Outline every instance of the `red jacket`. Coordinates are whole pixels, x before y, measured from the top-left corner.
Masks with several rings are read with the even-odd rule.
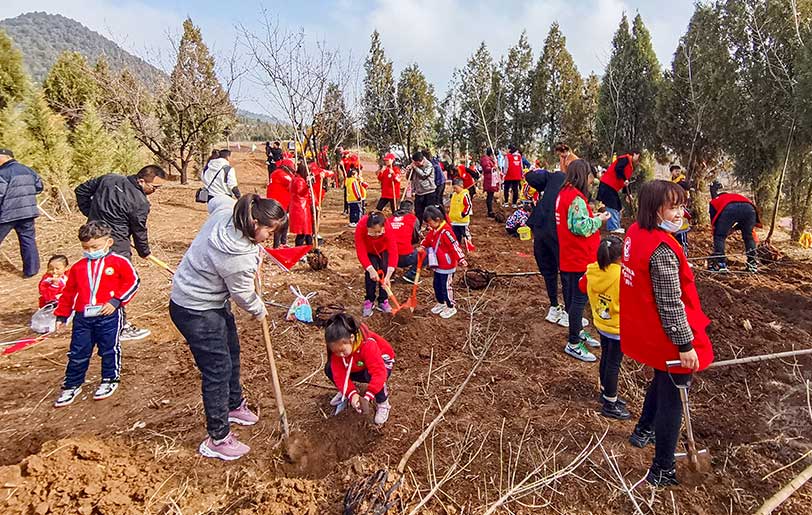
[[[619,156],[615,161],[613,161],[605,172],[601,177],[600,181],[615,190],[619,192],[631,178],[634,171],[634,167],[632,159],[632,155],[628,154],[623,156]],[[627,158],[627,163],[623,171],[623,175],[626,180],[621,180],[618,176],[616,168],[619,159],[623,158]]]
[[[464,254],[456,239],[449,223],[444,221],[438,228],[429,230],[421,244],[426,249],[434,249],[436,253],[438,261],[437,271],[442,271],[447,273],[454,272],[461,259],[464,259]]]
[[[582,273],[586,271],[588,265],[596,260],[598,248],[600,244],[600,235],[599,231],[588,237],[579,236],[574,234],[569,230],[567,221],[569,209],[575,198],[581,197],[586,204],[588,214],[591,218],[593,214],[585,196],[571,184],[565,184],[560,191],[556,200],[555,209],[555,218],[559,247],[559,267],[561,272],[569,272]]]
[[[666,370],[665,361],[680,359],[678,348],[670,339],[662,325],[653,291],[650,270],[651,255],[661,243],[668,244],[681,263],[679,274],[682,294],[681,299],[684,305],[688,321],[694,335],[693,345],[698,357],[700,371],[706,368],[713,362],[713,348],[706,329],[710,321],[702,310],[692,271],[682,249],[673,236],[661,230],[642,230],[636,222],[629,228],[624,244],[620,289],[620,318],[621,347],[624,354],[637,361],[662,371]],[[670,369],[678,373],[689,373],[690,370],[679,368]]]
[[[63,274],[60,278],[54,279],[50,273],[46,273],[41,280],[38,287],[40,296],[39,297],[39,307],[41,308],[51,302],[58,300],[64,289],[67,281],[67,274]]]
[[[751,200],[741,195],[733,193],[721,193],[714,199],[710,201],[710,207],[716,211],[711,222],[712,226],[715,226],[716,221],[721,213],[729,204],[736,203],[746,203],[755,206]],[[757,227],[761,226],[760,220],[757,220]]]
[[[463,188],[468,189],[475,186],[476,182],[472,175],[469,172],[465,165],[458,165],[457,170],[457,177],[463,180]]]
[[[297,175],[293,177],[290,187],[289,222],[290,231],[294,234],[313,234],[313,228],[312,198],[307,180]]]
[[[397,268],[398,256],[398,249],[394,234],[390,234],[386,229],[380,237],[374,238],[370,237],[367,232],[367,223],[368,215],[364,215],[359,221],[355,230],[355,241],[356,253],[359,260],[364,269],[371,266],[370,254],[382,256],[384,252],[388,252],[387,261],[387,266],[393,268]]]
[[[352,380],[347,380],[347,374],[357,372],[368,371],[370,378],[365,396],[370,401],[374,399],[375,395],[385,388],[389,372],[393,367],[395,355],[393,348],[384,338],[370,330],[366,325],[362,324],[360,338],[358,342],[354,345],[353,352],[348,358],[342,358],[334,354],[330,354],[330,365],[335,386],[348,398],[357,393],[357,389]],[[347,392],[342,392],[346,379],[347,383]]]
[[[334,172],[322,168],[315,163],[310,163],[310,170],[314,177],[313,189],[314,191],[316,207],[320,207],[326,193],[324,186],[324,180],[334,177]]]
[[[483,189],[487,192],[498,192],[500,188],[499,185],[500,182],[499,171],[496,167],[496,160],[492,157],[484,154],[481,158],[480,163],[483,173]]]
[[[287,213],[290,202],[290,188],[293,178],[292,174],[281,168],[278,168],[271,173],[270,180],[266,193],[266,197],[277,201]]]
[[[109,302],[117,308],[127,304],[135,294],[140,284],[140,280],[134,267],[128,259],[113,253],[108,253],[105,257],[97,260],[90,261],[86,258],[81,259],[70,268],[66,285],[59,300],[55,313],[56,317],[68,318],[72,311],[82,312],[87,305],[102,305]],[[95,301],[91,297],[91,281],[98,281],[98,286]],[[87,270],[90,263],[90,271]]]
[[[393,168],[385,167],[378,172],[377,177],[381,185],[381,198],[388,199],[400,198],[400,168],[396,166],[391,167]]]
[[[523,176],[522,156],[518,151],[506,155],[508,164],[505,177],[505,181],[520,181]]]
[[[414,251],[414,244],[418,240],[417,236],[419,233],[420,224],[416,216],[412,212],[402,216],[394,216],[387,219],[387,233],[393,236],[396,242],[399,256],[408,255]]]

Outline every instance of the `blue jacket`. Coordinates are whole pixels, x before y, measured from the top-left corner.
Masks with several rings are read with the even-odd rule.
[[[431,161],[434,171],[434,180],[437,191],[445,187],[445,177],[439,163],[439,159],[432,159]]]
[[[30,168],[13,159],[0,166],[0,223],[6,223],[24,219],[37,218],[39,214],[36,195],[43,191],[43,184],[38,174]]]

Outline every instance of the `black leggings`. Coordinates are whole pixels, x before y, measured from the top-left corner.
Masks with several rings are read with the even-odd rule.
[[[487,211],[488,215],[492,215],[494,213],[493,209],[493,205],[495,193],[496,192],[488,191],[486,193],[486,201]]]
[[[520,181],[516,180],[507,181],[507,179],[504,183],[503,187],[504,203],[508,203],[509,192],[512,191],[512,204],[517,204],[518,200],[518,197]]]
[[[599,374],[601,389],[604,397],[612,398],[617,396],[617,383],[623,355],[619,339],[614,339],[601,334],[600,337],[601,347],[601,351],[599,367]]]
[[[380,198],[376,205],[376,210],[381,211],[388,205],[389,205],[392,213],[394,213],[396,209],[395,204],[395,200],[392,198]]]
[[[674,466],[675,460],[674,455],[679,437],[682,420],[682,403],[678,389],[674,383],[685,384],[690,380],[692,374],[672,374],[674,381],[673,383],[667,372],[655,370],[654,377],[647,390],[640,418],[637,424],[638,429],[649,431],[653,429],[656,437],[654,463],[661,468],[669,469]]]
[[[557,296],[558,290],[558,271],[559,253],[558,244],[556,239],[550,235],[546,235],[539,230],[533,230],[534,242],[534,256],[540,272],[544,280],[551,308],[559,305]]]
[[[295,237],[295,246],[309,245],[313,245],[313,239],[312,235],[308,234],[297,234]]]
[[[578,282],[585,273],[579,272],[561,272],[561,277],[565,306],[568,314],[569,322],[569,329],[568,342],[572,345],[576,345],[581,341],[580,334],[583,328],[582,321],[584,309],[588,301],[588,296],[579,289]]]
[[[289,228],[289,221],[287,216],[282,226],[280,226],[274,234],[273,248],[279,248],[280,244],[285,245],[287,244],[287,239]]]

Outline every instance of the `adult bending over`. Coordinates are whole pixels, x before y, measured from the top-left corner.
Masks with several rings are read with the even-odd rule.
[[[266,317],[266,309],[261,297],[255,291],[254,279],[260,264],[261,243],[269,239],[286,219],[286,214],[278,202],[251,193],[240,198],[231,210],[228,203],[222,203],[222,208],[214,210],[202,227],[185,254],[174,277],[169,308],[172,321],[187,341],[202,378],[202,393],[208,436],[199,446],[200,455],[228,460],[236,460],[251,450],[230,432],[229,424],[254,425],[259,418],[247,408],[240,381],[240,343],[234,318],[229,303],[229,299],[258,320]]]
[[[621,222],[622,205],[619,192],[625,189],[627,184],[631,179],[640,157],[640,151],[635,149],[613,161],[601,178],[596,198],[605,205],[607,211],[611,216],[607,224],[607,229],[613,232],[624,233]]]
[[[712,257],[709,261],[709,270],[723,272],[728,272],[725,249],[726,239],[736,226],[741,232],[747,258],[747,270],[754,273],[758,271],[755,239],[753,233],[755,227],[761,227],[761,223],[754,203],[748,198],[738,194],[725,192],[720,192],[721,184],[715,181],[711,186],[711,195],[712,199],[709,205],[709,211],[713,232],[714,251]]]

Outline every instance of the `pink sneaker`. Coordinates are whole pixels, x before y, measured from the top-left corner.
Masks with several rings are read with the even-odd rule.
[[[372,315],[373,311],[373,304],[370,300],[365,300],[363,305],[362,316],[365,317],[369,317]]]
[[[379,309],[384,313],[392,313],[392,308],[388,300],[384,300],[383,302],[379,303]]]
[[[239,406],[239,407],[229,412],[228,417],[228,421],[234,423],[245,426],[250,426],[256,424],[259,420],[258,416],[248,409],[244,398]]]
[[[206,438],[199,446],[199,452],[203,457],[218,458],[227,461],[232,461],[238,459],[250,451],[250,447],[238,441],[231,431],[225,438],[218,443],[210,437]]]

